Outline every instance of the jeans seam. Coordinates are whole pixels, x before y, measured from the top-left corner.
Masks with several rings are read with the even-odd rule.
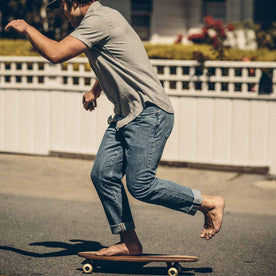
[[[148,163],[148,167],[152,168],[152,159],[155,146],[156,142],[157,127],[158,128],[160,124],[160,121],[158,121],[158,117],[161,117],[159,116],[160,114],[160,110],[159,110],[155,112],[155,116],[157,123],[155,126],[154,131],[153,140],[150,153],[149,154]],[[150,176],[150,172],[148,171],[149,176]],[[150,186],[150,184],[147,185]]]
[[[114,200],[117,208],[120,209],[120,207],[118,203],[118,201],[116,197],[116,193],[115,192],[112,185],[110,185],[110,187],[113,197]],[[115,160],[116,156],[118,156],[119,150],[117,150],[117,151],[113,158],[111,159],[110,164],[110,171],[113,166],[114,168]],[[103,178],[103,173],[104,171],[103,166],[105,163],[104,161],[102,164],[102,168],[100,170],[101,174],[100,176],[102,180]],[[114,171],[113,169],[112,171]]]
[[[120,206],[117,199],[116,194],[112,185],[109,187],[111,187],[113,196],[116,204],[116,206],[119,210],[120,208]],[[117,150],[116,155],[114,155],[113,159],[111,161],[111,166],[109,167],[112,167],[112,171],[114,171],[113,168],[114,168],[115,160],[119,153],[119,150]],[[122,214],[119,215],[122,217]]]

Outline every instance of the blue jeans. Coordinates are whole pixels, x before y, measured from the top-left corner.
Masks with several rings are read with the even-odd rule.
[[[115,127],[115,123],[111,124],[106,131],[95,160],[93,168],[91,172],[91,178],[101,200],[113,234],[117,234],[126,231],[133,230],[135,227],[128,200],[122,180],[125,174],[127,187],[132,196],[141,201],[166,207],[192,215],[196,213],[201,204],[202,200],[201,193],[198,191],[173,182],[156,178],[156,171],[163,152],[164,147],[173,127],[174,115],[166,112],[154,105],[148,105],[138,117],[125,126],[118,130]]]

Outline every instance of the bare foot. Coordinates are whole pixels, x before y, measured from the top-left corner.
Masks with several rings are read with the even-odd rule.
[[[141,255],[142,253],[142,246],[134,230],[130,231],[124,232],[120,234],[121,238],[120,242],[108,248],[104,248],[97,252],[97,255],[113,256],[120,255]]]
[[[225,203],[223,198],[222,197],[214,196],[210,196],[202,195],[203,200],[202,203],[201,207],[198,209],[204,214],[205,218],[204,228],[201,233],[200,237],[208,240],[212,238],[215,234],[219,232],[222,224],[223,218],[223,214]]]

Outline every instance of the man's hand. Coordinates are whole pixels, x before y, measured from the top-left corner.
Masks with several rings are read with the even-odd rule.
[[[30,24],[28,24],[23,20],[18,19],[20,20],[14,20],[8,23],[6,27],[5,26],[5,31],[11,31],[9,30],[13,29],[17,32],[24,35],[26,32],[29,25]]]
[[[97,106],[96,98],[97,98],[93,91],[94,90],[90,90],[90,91],[84,94],[83,97],[83,106],[86,110],[93,111]]]
[[[83,97],[83,105],[86,110],[93,111],[97,106],[97,104],[96,99],[100,96],[102,89],[100,85],[98,80],[97,80],[91,90],[84,94]]]

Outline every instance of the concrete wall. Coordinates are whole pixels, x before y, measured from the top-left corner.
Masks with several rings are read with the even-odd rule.
[[[248,19],[253,20],[254,16],[254,0],[227,0],[226,5],[226,14],[227,22],[241,22]]]
[[[200,0],[173,0],[169,1],[163,0],[154,0],[153,12],[152,19],[152,42],[173,42],[178,34],[186,34],[191,27],[197,27],[201,24],[200,13]]]
[[[201,28],[203,24],[202,11],[202,0],[153,0],[153,11],[151,21],[151,43],[173,43],[176,38],[179,34],[187,35],[191,29]],[[226,0],[226,22],[239,22],[248,19],[253,20],[254,14],[254,0]],[[129,22],[131,21],[131,0],[101,0],[101,3],[116,9],[122,13]],[[183,39],[184,42],[188,40]],[[243,46],[246,43],[242,43]]]

